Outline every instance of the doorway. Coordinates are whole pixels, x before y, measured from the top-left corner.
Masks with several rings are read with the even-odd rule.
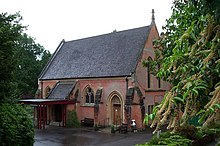
[[[55,120],[54,118],[55,122],[59,122],[59,124],[62,120],[62,109],[61,105],[54,105],[54,112]]]
[[[122,109],[121,102],[118,96],[116,95],[115,94],[112,98],[111,103],[111,114],[112,124],[117,125],[121,125],[122,121]]]

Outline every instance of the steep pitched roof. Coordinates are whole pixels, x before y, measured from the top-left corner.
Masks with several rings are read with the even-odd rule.
[[[48,97],[48,99],[67,99],[67,97],[68,97],[70,93],[73,89],[75,86],[76,82],[58,82],[51,92],[50,93]]]
[[[128,76],[135,71],[138,59],[144,47],[144,45],[149,34],[150,26],[146,26],[144,27],[138,28],[117,32],[113,32],[108,34],[76,40],[72,41],[64,42],[56,51],[53,57],[45,68],[41,75],[39,79],[54,79],[77,78],[102,77],[107,77]]]

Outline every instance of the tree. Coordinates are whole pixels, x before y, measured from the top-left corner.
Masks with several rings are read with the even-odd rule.
[[[25,109],[25,108],[20,105],[18,105],[7,103],[3,103],[0,107],[1,108],[0,117],[0,145],[3,146],[10,146],[14,145],[19,146],[29,146],[33,145],[34,141],[34,133],[33,124],[30,116]]]
[[[44,49],[44,47],[39,44],[35,43],[34,39],[26,34],[25,33],[21,35],[20,35],[17,46],[15,50],[15,55],[14,59],[16,60],[16,65],[15,70],[13,74],[13,80],[16,84],[19,92],[18,96],[19,95],[23,97],[29,97],[27,98],[33,97],[35,92],[36,92],[38,84],[37,83],[38,77],[41,71],[51,56],[50,52]]]
[[[15,104],[15,97],[17,93],[16,83],[15,84],[14,76],[16,73],[16,68],[17,64],[16,59],[17,51],[19,44],[21,41],[20,37],[22,36],[23,30],[25,27],[20,24],[21,17],[18,13],[13,15],[10,15],[6,13],[2,13],[0,16],[0,90],[0,144],[4,146],[12,145],[25,146],[33,145],[34,139],[34,129],[31,120],[23,106]],[[31,56],[27,62],[31,61]],[[24,49],[25,43],[22,43]],[[26,51],[21,53],[27,53]],[[27,41],[28,43],[28,39],[26,36]],[[33,51],[32,53],[37,53]]]
[[[37,89],[37,79],[41,71],[51,56],[50,52],[46,50],[39,44],[35,43],[34,39],[23,32],[24,28],[26,28],[19,23],[22,18],[19,13],[12,15],[8,15],[7,13],[3,13],[0,17],[0,76],[0,100],[4,100],[6,99],[12,101],[11,98],[19,97],[26,95],[33,97],[34,93]]]
[[[21,21],[21,16],[18,14],[11,15],[7,15],[7,13],[4,13],[0,14],[0,91],[0,104],[3,100],[7,99],[12,96],[11,90],[12,86],[12,82],[11,84],[12,78],[12,74],[14,70],[15,65],[14,58],[14,51],[16,44],[16,40],[17,42],[18,38],[24,27],[19,24],[20,19]]]
[[[144,65],[150,64],[152,72],[162,79],[169,82],[172,86],[171,90],[166,93],[162,102],[162,103],[154,108],[154,119],[150,127],[156,126],[155,132],[169,120],[169,124],[167,128],[173,128],[174,132],[178,126],[183,126],[188,124],[189,119],[195,116],[200,116],[200,121],[205,127],[220,119],[220,82],[220,48],[220,16],[218,12],[220,12],[220,5],[219,0],[214,0],[210,1],[206,0],[194,0],[190,1],[176,0],[172,8],[173,12],[171,18],[167,20],[167,23],[164,28],[165,32],[155,44],[158,49],[155,53],[156,55],[155,61],[146,61]],[[160,68],[158,71],[155,67],[160,64]]]

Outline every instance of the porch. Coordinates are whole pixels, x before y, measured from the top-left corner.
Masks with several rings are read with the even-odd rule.
[[[51,117],[51,114],[49,106],[59,107],[56,113],[57,114],[55,117],[56,121],[62,123],[62,127],[66,127],[66,121],[67,105],[70,104],[75,104],[75,102],[74,100],[56,99],[25,99],[23,100],[19,100],[20,105],[21,104],[32,105],[34,108],[34,119],[37,118],[37,128],[40,129],[45,129],[45,126],[50,123],[50,118],[47,117]]]

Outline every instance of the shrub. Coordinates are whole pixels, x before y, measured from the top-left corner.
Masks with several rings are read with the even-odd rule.
[[[160,140],[164,138],[168,138],[173,135],[174,134],[172,134],[169,132],[163,132],[162,134],[161,132],[160,138],[156,138],[158,137],[155,135],[152,137],[148,144],[153,144],[151,145],[155,144],[158,144]]]
[[[111,125],[111,133],[115,133],[116,131],[115,130],[115,126],[113,125]]]
[[[189,125],[188,126],[180,127],[177,129],[177,134],[178,134],[187,138],[191,140],[193,140],[193,141],[192,145],[194,146],[207,144],[212,142],[213,140],[214,142],[215,137],[218,137],[220,130],[218,129],[218,125],[213,125],[211,129],[211,127],[197,127],[197,128],[193,126]]]
[[[201,135],[197,135],[197,131],[198,131],[196,127],[191,125],[186,125],[188,126],[182,126],[177,128],[176,133],[187,138],[191,140],[195,140],[199,138],[196,136],[200,136]]]
[[[79,128],[80,127],[80,123],[78,119],[77,114],[75,110],[71,111],[68,111],[67,113],[67,117],[66,126],[69,127]]]
[[[220,122],[218,122],[212,125],[212,126],[208,128],[211,132],[212,131],[213,134],[214,132],[215,137],[220,137]]]
[[[173,135],[167,138],[162,138],[158,143],[159,145],[163,145],[178,146],[188,146],[192,144],[192,141],[182,136],[178,135]]]
[[[165,132],[161,134],[160,137],[161,138],[157,138],[155,134],[148,143],[144,144],[136,145],[139,146],[151,146],[162,145],[177,146],[188,146],[192,144],[192,141],[182,136],[176,134],[172,134],[169,132]]]
[[[12,145],[21,146],[29,146],[33,145],[34,141],[34,130],[31,118],[30,118],[25,109],[25,108],[20,105],[4,103],[0,105],[0,142],[2,146],[14,146]]]

